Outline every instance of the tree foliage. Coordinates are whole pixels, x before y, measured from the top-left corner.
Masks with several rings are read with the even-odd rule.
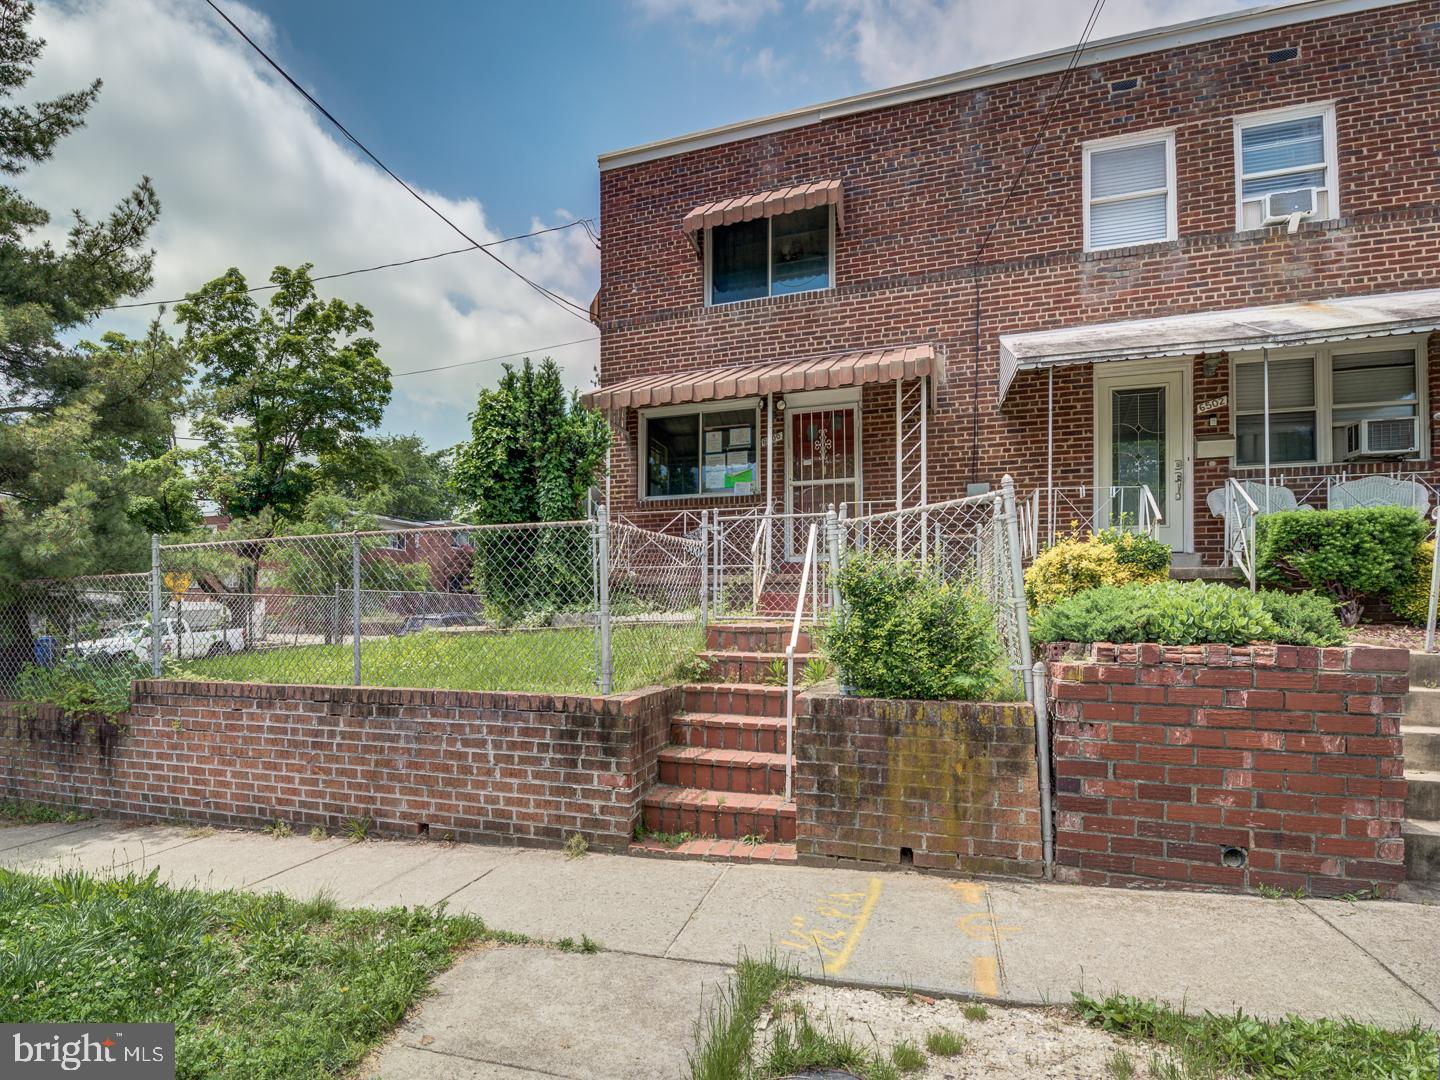
[[[370,464],[362,470],[357,461],[347,462],[348,468],[341,474],[325,478],[331,488],[371,514],[415,521],[439,521],[452,517],[454,498],[450,488],[451,450],[428,451],[421,436],[412,434],[371,438],[366,452]]]
[[[62,244],[36,240],[35,232],[50,223],[49,213],[10,187],[0,187],[0,604],[13,597],[16,583],[27,578],[131,568],[143,562],[153,507],[141,503],[148,480],[131,468],[134,462],[165,454],[187,371],[184,361],[157,327],[139,341],[115,333],[73,348],[64,339],[105,307],[143,291],[150,284],[152,255],[144,244],[160,208],[149,179],[142,179],[110,212],[95,220],[77,212]],[[14,177],[49,159],[61,138],[82,126],[101,89],[99,82],[33,105],[13,101],[30,79],[44,42],[29,36],[30,3],[0,0],[0,172]]]
[[[549,356],[534,366],[528,357],[519,369],[507,364],[497,387],[482,390],[471,418],[472,439],[456,448],[452,485],[464,519],[483,524],[570,520],[583,514],[585,496],[604,459],[610,429],[601,414],[582,408],[575,392],[566,393],[558,367]]]
[[[206,443],[199,466],[204,490],[234,516],[250,516],[270,508],[278,517],[297,519],[324,479],[375,465],[364,431],[378,424],[392,392],[389,371],[379,356],[370,312],[361,305],[318,298],[306,264],[294,269],[276,267],[269,280],[276,288],[265,307],[255,301],[241,272],[233,268],[188,296],[175,310],[185,329],[184,346],[199,371],[202,394],[194,429]]]

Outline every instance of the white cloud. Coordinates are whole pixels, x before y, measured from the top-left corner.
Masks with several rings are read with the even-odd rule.
[[[809,11],[832,17],[832,34],[826,54],[853,59],[867,87],[888,86],[1057,48],[1074,47],[1092,4],[1076,0],[809,0]],[[1252,6],[1252,0],[1110,0],[1102,10],[1092,40]]]
[[[101,215],[144,174],[152,176],[164,210],[152,239],[157,252],[154,287],[146,299],[178,297],[234,265],[260,285],[275,265],[311,261],[322,274],[462,247],[465,242],[374,167],[349,152],[292,89],[261,70],[259,58],[203,6],[178,0],[86,0],[75,6],[39,8],[33,29],[49,41],[34,80],[23,92],[28,100],[83,86],[99,74],[106,84],[85,128],[63,141],[54,158],[20,180],[25,193],[56,214],[57,234],[69,207]],[[320,283],[320,293],[366,304],[373,312],[382,354],[394,372],[438,366],[596,335],[593,327],[559,310],[477,251],[409,267]],[[499,363],[397,379],[387,429],[418,432],[438,446],[462,438],[478,386],[494,382]],[[497,248],[495,252],[514,266],[585,308],[598,283],[598,256],[582,228]],[[481,243],[499,238],[480,201],[451,199],[419,190],[447,216]],[[572,384],[588,387],[598,349],[590,344],[555,351]],[[144,310],[109,314],[89,330],[138,330],[152,314]],[[274,30],[261,14],[231,3],[226,9],[249,32],[272,39]],[[531,229],[563,222],[590,208],[540,208]],[[367,135],[362,118],[343,118],[363,139]]]
[[[680,18],[710,26],[725,26],[733,28],[743,28],[752,26],[766,16],[777,14],[781,8],[780,0],[634,0],[634,6],[646,17],[652,19]]]

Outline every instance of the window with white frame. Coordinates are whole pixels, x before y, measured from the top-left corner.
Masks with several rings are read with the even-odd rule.
[[[1324,105],[1262,113],[1235,119],[1235,152],[1237,164],[1237,229],[1250,230],[1289,220],[1293,213],[1314,221],[1338,217],[1335,122],[1334,106]]]
[[[1177,236],[1174,154],[1174,132],[1168,131],[1098,141],[1084,148],[1084,247],[1090,251],[1172,240]]]
[[[768,296],[826,289],[831,285],[833,245],[833,217],[830,205],[710,228],[706,246],[708,304],[717,305]]]
[[[1303,355],[1292,353],[1271,357],[1269,379],[1271,464],[1325,463],[1417,456],[1424,444],[1422,396],[1424,384],[1423,351],[1417,346],[1375,348],[1373,342],[1323,348]],[[1264,465],[1264,366],[1261,360],[1248,358],[1234,364],[1234,408],[1237,466]]]
[[[407,550],[407,537],[405,533],[397,531],[390,531],[387,536],[387,547],[392,550],[403,551]]]
[[[641,435],[644,461],[643,494],[646,498],[702,497],[751,495],[757,487],[757,411],[755,405],[741,406],[728,402],[718,407],[703,409],[654,410],[641,413]]]

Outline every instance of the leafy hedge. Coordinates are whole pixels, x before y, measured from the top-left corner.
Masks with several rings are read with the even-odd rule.
[[[1435,541],[1426,540],[1418,546],[1410,567],[1399,586],[1390,594],[1389,601],[1392,610],[1397,617],[1416,626],[1424,626],[1427,622],[1433,558],[1435,554]]]
[[[1389,596],[1406,582],[1427,529],[1421,514],[1411,509],[1396,506],[1340,510],[1279,512],[1262,516],[1257,520],[1257,578],[1266,585],[1317,590],[1335,598],[1342,623],[1350,627],[1359,622],[1366,598]]]
[[[1093,588],[1164,580],[1168,574],[1170,563],[1170,549],[1164,544],[1143,534],[1117,529],[1107,529],[1086,538],[1074,538],[1058,542],[1037,556],[1024,576],[1027,598],[1032,610]]]
[[[856,552],[847,559],[839,572],[838,585],[843,604],[823,635],[823,648],[840,672],[841,681],[863,696],[934,700],[957,699],[976,700],[1006,692],[1003,654],[989,603],[973,589],[948,583],[918,564]]]
[[[1330,600],[1314,593],[1290,594],[1268,591],[1255,594],[1213,582],[1167,582],[1101,587],[1080,593],[1040,609],[1031,619],[1031,636],[1039,642],[1114,643],[1150,642],[1167,645],[1216,644],[1242,645],[1257,641],[1316,646],[1341,645],[1345,635]]]

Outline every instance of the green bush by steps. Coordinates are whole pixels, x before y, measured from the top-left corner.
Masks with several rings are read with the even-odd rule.
[[[1315,593],[1289,594],[1268,591],[1254,594],[1215,582],[1166,582],[1103,587],[1080,593],[1040,609],[1031,619],[1032,637],[1039,642],[1068,642],[1155,643],[1165,645],[1218,644],[1239,645],[1262,642],[1317,646],[1339,645],[1345,636],[1330,600]]]
[[[1367,597],[1387,597],[1406,582],[1428,528],[1420,514],[1413,509],[1398,507],[1377,507],[1341,510],[1276,512],[1256,519],[1256,575],[1263,584],[1279,587],[1313,589],[1335,598],[1341,620],[1347,626],[1358,623]]]
[[[839,670],[841,681],[860,695],[901,699],[943,700],[1014,696],[990,605],[976,590],[947,582],[918,564],[859,553],[850,556],[839,571],[838,586],[843,603],[842,613],[833,617],[823,636],[823,648]]]

